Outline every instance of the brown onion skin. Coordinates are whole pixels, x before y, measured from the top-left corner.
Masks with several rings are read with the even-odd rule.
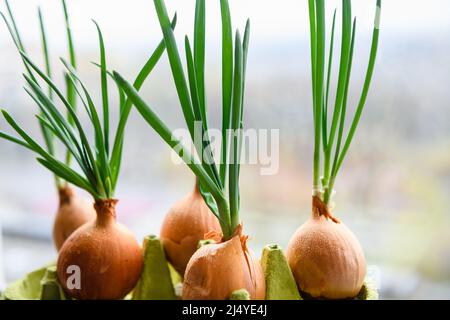
[[[261,265],[246,248],[245,242],[246,238],[242,243],[240,236],[237,235],[229,240],[221,243],[205,245],[196,251],[190,260],[187,267],[183,284],[182,299],[187,300],[228,300],[232,292],[239,289],[246,289],[249,293],[252,300],[265,300],[265,281]]]
[[[160,233],[160,237],[168,260],[181,275],[184,275],[186,267],[191,257],[197,249],[199,241],[204,239],[205,234],[212,232],[220,232],[221,228],[218,220],[207,206],[196,185],[192,193],[174,205],[170,210],[163,221]]]
[[[90,221],[95,220],[96,214],[93,204],[77,196],[69,185],[65,185],[59,189],[59,207],[54,221],[53,230],[53,238],[56,249],[59,251],[63,244],[70,235],[81,226]]]
[[[139,279],[143,266],[143,258],[142,249],[130,231],[124,226],[116,222],[115,215],[115,208],[116,200],[98,200],[95,205],[97,213],[97,219],[86,224],[75,231],[66,241],[60,250],[57,265],[58,278],[66,293],[72,298],[86,300],[100,299],[105,300],[122,299],[135,287]],[[72,265],[79,266],[81,273],[81,289],[69,289],[66,282],[71,275],[66,272],[67,268]]]
[[[320,214],[320,210],[314,209],[311,218],[297,230],[291,239],[287,251],[287,258],[297,283],[300,290],[315,298],[340,299],[353,298],[361,291],[366,272],[366,263],[362,247],[353,233],[341,222],[330,215]]]

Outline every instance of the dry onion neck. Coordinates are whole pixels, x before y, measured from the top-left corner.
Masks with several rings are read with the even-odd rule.
[[[322,199],[317,196],[313,196],[312,199],[312,212],[313,216],[318,216],[316,217],[324,216],[325,218],[330,220],[336,223],[340,223],[340,220],[334,216],[333,215],[330,210],[328,206],[322,201]]]
[[[75,195],[73,189],[67,184],[64,185],[59,188],[58,187],[59,201],[59,205],[62,206],[70,203]]]
[[[230,237],[225,237],[222,233],[215,231],[211,231],[205,234],[204,237],[205,240],[212,240],[216,243],[221,243],[230,240],[230,239],[235,237],[239,237],[242,247],[244,251],[247,251],[247,242],[249,238],[247,235],[243,234],[243,225],[239,224],[236,228],[233,233]]]
[[[99,199],[94,202],[94,207],[97,213],[97,218],[96,222],[98,226],[106,226],[116,221],[116,205],[119,201],[116,199]]]

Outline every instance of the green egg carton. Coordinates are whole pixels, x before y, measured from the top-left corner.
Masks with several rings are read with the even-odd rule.
[[[139,300],[176,300],[181,298],[182,277],[167,260],[160,239],[154,235],[144,237],[143,247],[144,263],[142,274],[135,289],[124,299]],[[263,250],[260,262],[264,273],[266,284],[266,300],[303,300],[312,299],[299,291],[294,278],[281,247],[277,245],[266,245]],[[67,298],[61,286],[58,282],[55,263],[51,263],[39,269],[29,273],[21,279],[14,282],[8,286],[0,297],[0,299],[13,300],[66,300]],[[376,286],[371,279],[367,279],[355,300],[375,300],[379,298]],[[249,300],[251,295],[244,289],[240,289],[233,292],[230,296],[230,300]],[[211,244],[210,241],[202,241],[199,246]]]
[[[24,277],[10,284],[3,293],[1,298],[5,300],[65,300],[66,298],[64,292],[59,284],[57,279],[55,262],[29,273]]]
[[[133,293],[132,298],[134,300],[174,300],[179,298],[176,293],[176,285],[182,282],[182,278],[168,262],[165,255],[160,239],[156,235],[145,236],[143,247],[144,261],[144,265],[141,277]]]

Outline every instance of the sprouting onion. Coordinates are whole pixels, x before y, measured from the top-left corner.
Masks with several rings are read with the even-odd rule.
[[[53,227],[53,237],[56,248],[59,250],[66,239],[79,227],[90,220],[95,219],[95,212],[92,205],[83,199],[76,196],[72,187],[57,175],[55,173],[54,177],[59,196],[59,204]],[[1,13],[15,45],[19,51],[26,52],[20,33],[12,12],[9,2],[5,0],[9,20]],[[42,43],[42,50],[45,68],[45,74],[52,80],[52,71],[49,54],[47,36],[44,24],[43,16],[40,8],[38,8],[38,14]],[[75,53],[69,21],[67,8],[65,0],[62,0],[63,11],[66,23],[66,29],[69,52],[69,56],[72,67],[76,69]],[[50,155],[54,156],[56,152],[55,137],[53,133],[44,125],[40,122],[40,127],[45,143],[46,150]],[[77,100],[74,91],[72,83],[67,82],[66,87],[66,97],[75,111]],[[29,66],[24,62],[28,77],[37,83],[37,81]],[[53,101],[53,91],[51,87],[47,85],[47,94],[49,99]],[[65,164],[70,165],[70,152],[67,153]],[[15,141],[10,137],[0,132],[0,137]],[[73,121],[69,118],[69,122],[73,125]]]
[[[120,99],[120,115],[119,122],[114,138],[114,148],[110,149],[108,144],[110,133],[108,129],[110,107],[108,97],[108,78],[112,75],[107,71],[106,54],[102,33],[98,25],[94,22],[97,28],[100,48],[100,66],[103,117],[97,112],[97,108],[87,88],[71,64],[61,57],[62,63],[66,70],[66,81],[73,89],[88,116],[90,124],[94,131],[92,143],[73,105],[75,98],[66,97],[51,78],[34,63],[23,50],[19,49],[29,74],[23,74],[27,84],[25,89],[39,108],[40,113],[37,117],[41,125],[66,147],[71,156],[79,166],[77,170],[57,158],[38,143],[14,120],[6,110],[2,110],[3,117],[21,138],[17,138],[3,134],[1,136],[29,149],[38,155],[38,161],[58,177],[89,192],[95,200],[96,219],[79,228],[65,241],[59,253],[57,268],[60,283],[71,297],[82,299],[121,299],[133,289],[140,276],[143,259],[140,246],[128,229],[116,222],[116,213],[115,208],[117,201],[114,197],[122,155],[124,129],[132,106],[130,99],[125,99],[122,90],[118,87]],[[139,89],[155,66],[165,49],[163,40],[153,53],[135,80],[134,88]],[[70,286],[68,279],[71,275],[69,267],[74,265],[80,267],[81,277],[81,286]],[[56,101],[60,102],[71,117],[67,119],[56,106]],[[45,92],[38,83],[38,78],[51,88],[49,92]],[[175,17],[171,27],[175,27]]]
[[[219,168],[214,159],[207,134],[208,127],[205,88],[205,73],[204,69],[205,55],[205,0],[196,0],[196,8],[193,51],[188,36],[185,37],[185,53],[187,64],[187,78],[185,74],[178,49],[163,0],[153,0],[164,37],[173,77],[182,111],[199,160],[185,148],[172,132],[124,78],[116,72],[114,74],[120,86],[147,122],[174,151],[182,158],[198,179],[202,196],[206,203],[219,220],[222,234],[214,236],[219,243],[205,246],[196,251],[187,265],[183,287],[183,299],[227,299],[234,290],[244,288],[248,290],[252,298],[263,299],[265,294],[265,286],[261,268],[258,262],[253,259],[246,246],[247,237],[242,234],[242,227],[239,215],[239,163],[242,122],[245,69],[249,39],[250,25],[247,20],[243,42],[237,30],[233,44],[230,13],[228,1],[221,0],[222,26],[223,38],[222,73],[223,81],[222,86],[223,102],[222,153],[221,158],[223,162]],[[200,122],[203,140],[195,139],[194,126]],[[230,135],[228,128],[235,134]],[[230,155],[227,151],[230,145]]]
[[[353,138],[365,104],[374,68],[378,45],[381,0],[376,1],[376,14],[369,60],[361,95],[347,135],[344,136],[350,78],[353,59],[356,29],[356,17],[352,23],[351,0],[342,0],[342,34],[340,58],[335,102],[332,108],[329,97],[335,27],[335,11],[332,22],[327,71],[325,76],[326,55],[325,50],[325,0],[309,0],[311,47],[312,85],[314,128],[313,209],[311,219],[299,228],[291,239],[287,253],[289,262],[300,289],[314,297],[335,298],[347,298],[356,296],[362,286],[366,271],[366,264],[363,251],[357,239],[350,230],[331,213],[334,183]],[[323,167],[321,167],[321,158],[323,154]]]
[[[211,211],[201,195],[198,179],[197,179],[192,192],[182,199],[174,204],[166,215],[161,226],[160,236],[165,252],[167,258],[177,271],[182,275],[184,275],[188,262],[197,249],[199,241],[204,239],[204,235],[210,232],[220,232],[221,228],[218,220]],[[195,11],[195,23],[194,28],[195,38],[193,52],[189,45],[186,45],[186,56],[188,57],[189,79],[189,85],[192,86],[195,82],[199,89],[192,87],[193,94],[193,98],[197,104],[202,106],[197,112],[197,120],[200,116],[202,120],[198,122],[205,131],[207,130],[206,112],[205,83],[204,71],[205,67],[205,42],[204,35],[206,26],[205,17],[205,1],[197,1]],[[218,176],[217,167],[212,168],[215,177]],[[206,148],[209,146],[204,144]]]

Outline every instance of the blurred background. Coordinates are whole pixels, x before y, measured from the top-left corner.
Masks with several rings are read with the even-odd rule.
[[[383,2],[379,51],[373,80],[366,107],[355,138],[336,182],[335,212],[355,233],[364,247],[371,274],[378,281],[382,299],[450,299],[450,198],[450,72],[450,37],[449,2],[444,0],[419,1],[398,0]],[[310,73],[308,1],[230,0],[234,28],[243,30],[247,16],[251,19],[252,31],[247,74],[245,117],[247,128],[280,129],[280,168],[276,175],[260,176],[260,165],[244,165],[241,172],[241,213],[247,233],[251,236],[250,247],[259,255],[264,244],[277,243],[285,248],[293,231],[309,218],[312,174],[312,119]],[[0,287],[55,259],[57,254],[50,239],[57,202],[52,176],[36,162],[34,154],[5,141],[0,141]],[[98,69],[89,62],[99,60],[96,29],[90,19],[94,18],[101,26],[105,38],[109,67],[119,71],[130,79],[135,76],[162,37],[151,0],[109,1],[68,0],[80,74],[100,105]],[[170,207],[193,188],[194,177],[185,166],[172,163],[169,149],[133,110],[127,129],[123,165],[117,196],[120,200],[118,219],[131,228],[139,239],[148,234],[157,234],[163,217]],[[62,70],[57,57],[68,56],[61,3],[54,0],[10,0],[26,48],[35,61],[42,63],[37,7],[41,5],[48,33],[51,58],[57,82],[63,85]],[[23,90],[23,67],[5,25],[0,23],[0,107],[7,109],[34,137],[41,137],[34,114],[38,110]],[[220,80],[220,18],[219,1],[207,1],[207,86],[210,121],[219,126],[221,93]],[[167,59],[165,55],[142,89],[142,94],[172,128],[184,127],[181,111],[171,77]],[[368,58],[376,1],[353,1],[353,14],[357,16],[358,25],[350,92],[349,110],[353,110],[359,98]],[[177,39],[181,44],[185,34],[192,35],[195,1],[166,0],[169,13],[178,12]],[[335,6],[340,8],[340,1],[330,0],[326,2],[328,29]],[[0,129],[11,132],[2,118]],[[111,85],[112,104],[118,99]],[[340,39],[337,35],[335,53],[339,51]],[[3,2],[0,11],[6,12]]]

